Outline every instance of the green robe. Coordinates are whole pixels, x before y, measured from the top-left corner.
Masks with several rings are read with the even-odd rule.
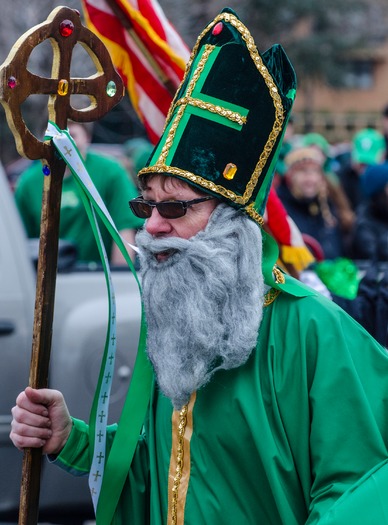
[[[265,308],[256,348],[245,365],[233,370],[216,372],[209,384],[197,391],[190,416],[192,429],[184,437],[186,446],[179,488],[180,517],[175,523],[187,525],[282,525],[345,525],[388,524],[388,353],[350,317],[333,303],[320,296],[295,297],[281,292],[274,302]],[[170,459],[174,476],[176,466],[172,444],[172,416],[179,414],[155,387],[149,412],[113,523],[131,525],[167,525],[167,521]],[[56,462],[67,470],[80,474],[89,471],[88,429],[85,423],[74,419],[73,432]],[[113,438],[116,426],[111,426],[109,436]]]

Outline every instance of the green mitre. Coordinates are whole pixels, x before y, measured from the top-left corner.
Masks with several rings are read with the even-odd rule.
[[[266,201],[280,145],[296,92],[296,79],[294,70],[281,45],[275,45],[261,55],[258,51],[248,30],[231,9],[225,8],[202,32],[193,49],[184,77],[171,106],[164,131],[145,168],[139,172],[139,177],[148,173],[158,173],[178,177],[246,212],[250,217],[261,225]]]

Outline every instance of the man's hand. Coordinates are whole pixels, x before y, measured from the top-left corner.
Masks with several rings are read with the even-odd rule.
[[[22,450],[25,448],[36,448],[43,447],[43,453],[48,454],[58,454],[64,446],[69,436],[72,426],[72,421],[62,394],[58,391],[49,389],[34,389],[28,387],[17,396],[16,405],[12,410],[13,419],[11,425],[10,437],[16,447]]]

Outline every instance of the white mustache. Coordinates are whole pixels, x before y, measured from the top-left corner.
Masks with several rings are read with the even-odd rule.
[[[166,237],[156,238],[151,235],[145,230],[141,230],[141,231],[137,233],[136,239],[137,245],[140,250],[144,250],[154,255],[161,252],[171,251],[169,250],[181,252],[188,248],[190,244],[190,240],[183,239],[176,237]]]

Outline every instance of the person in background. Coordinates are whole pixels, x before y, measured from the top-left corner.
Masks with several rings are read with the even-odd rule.
[[[143,221],[126,209],[127,202],[138,195],[138,191],[125,168],[115,159],[90,150],[91,130],[91,124],[69,122],[68,127],[70,133],[84,159],[86,168],[113,219],[117,228],[126,243],[134,244],[136,230],[143,226]],[[66,168],[63,183],[60,214],[60,238],[70,241],[74,244],[77,252],[77,260],[82,263],[101,262],[96,241],[78,189],[69,169]],[[33,163],[20,175],[15,188],[15,199],[29,238],[38,238],[40,233],[41,205],[43,182],[42,162],[38,161]],[[106,229],[98,218],[102,236],[110,262],[114,265],[121,265],[126,264],[123,256]],[[133,261],[135,256],[134,251],[128,246],[128,251]]]
[[[335,301],[356,320],[381,344],[388,347],[388,208],[388,161],[367,167],[360,180],[363,194],[363,200],[357,209],[355,228],[353,232],[351,247],[352,258],[358,270],[358,282],[356,294],[353,298],[335,297]],[[345,279],[341,279],[341,287],[348,277],[344,275]],[[332,269],[330,278],[334,274]]]
[[[366,128],[357,132],[353,137],[352,141],[350,158],[349,162],[342,167],[338,172],[338,176],[342,187],[348,199],[353,211],[355,211],[363,199],[363,194],[361,188],[360,178],[367,166],[380,163],[384,160],[385,152],[385,143],[383,135],[375,129],[370,128]]]
[[[279,249],[279,265],[285,268],[287,272],[295,278],[299,278],[300,273],[313,263],[315,259],[309,249],[305,244],[301,233],[293,220],[289,215],[277,194],[275,188],[271,186],[268,196],[264,218],[265,223],[264,227],[277,242]]]
[[[335,207],[342,233],[344,237],[348,236],[352,230],[355,219],[355,214],[342,187],[338,176],[332,168],[333,161],[330,156],[330,144],[324,136],[318,133],[306,133],[301,139],[300,145],[307,147],[315,147],[323,154],[323,171],[325,175],[328,189],[328,196]]]
[[[388,162],[367,167],[361,178],[361,188],[363,192],[364,199],[357,210],[357,217],[353,235],[352,250],[354,259],[367,259],[373,262],[388,261]]]
[[[333,204],[329,197],[325,176],[323,170],[323,154],[314,147],[300,147],[294,149],[285,157],[286,171],[281,184],[277,189],[278,195],[289,215],[295,222],[302,234],[306,235],[316,240],[323,250],[324,258],[332,259],[343,255],[343,245],[341,232]]]
[[[57,390],[27,388],[18,397],[13,413],[11,438],[16,447],[41,447],[57,465],[71,474],[89,475],[91,492],[98,495],[97,524],[241,525],[269,524],[300,525],[388,524],[388,367],[388,353],[348,315],[328,299],[281,271],[275,264],[278,254],[275,241],[265,232],[263,215],[278,151],[296,92],[296,75],[282,47],[276,44],[260,55],[247,28],[229,7],[225,9],[203,30],[195,46],[182,83],[173,101],[164,132],[145,166],[138,174],[142,196],[129,202],[134,213],[146,219],[145,228],[137,234],[143,300],[147,324],[146,352],[132,376],[130,393],[119,423],[94,433],[85,422],[70,417],[62,395]],[[93,448],[106,433],[106,447],[100,452]],[[106,469],[100,466],[107,455]]]
[[[327,297],[331,297],[330,292],[318,276],[314,269],[315,264],[319,259],[319,255],[314,252],[314,246],[311,245],[311,238],[307,239],[305,235],[303,236],[296,224],[287,212],[283,204],[279,198],[272,184],[269,194],[264,217],[265,223],[264,227],[277,242],[279,249],[279,257],[278,261],[279,267],[284,268],[289,274]],[[310,241],[307,245],[306,241]]]

